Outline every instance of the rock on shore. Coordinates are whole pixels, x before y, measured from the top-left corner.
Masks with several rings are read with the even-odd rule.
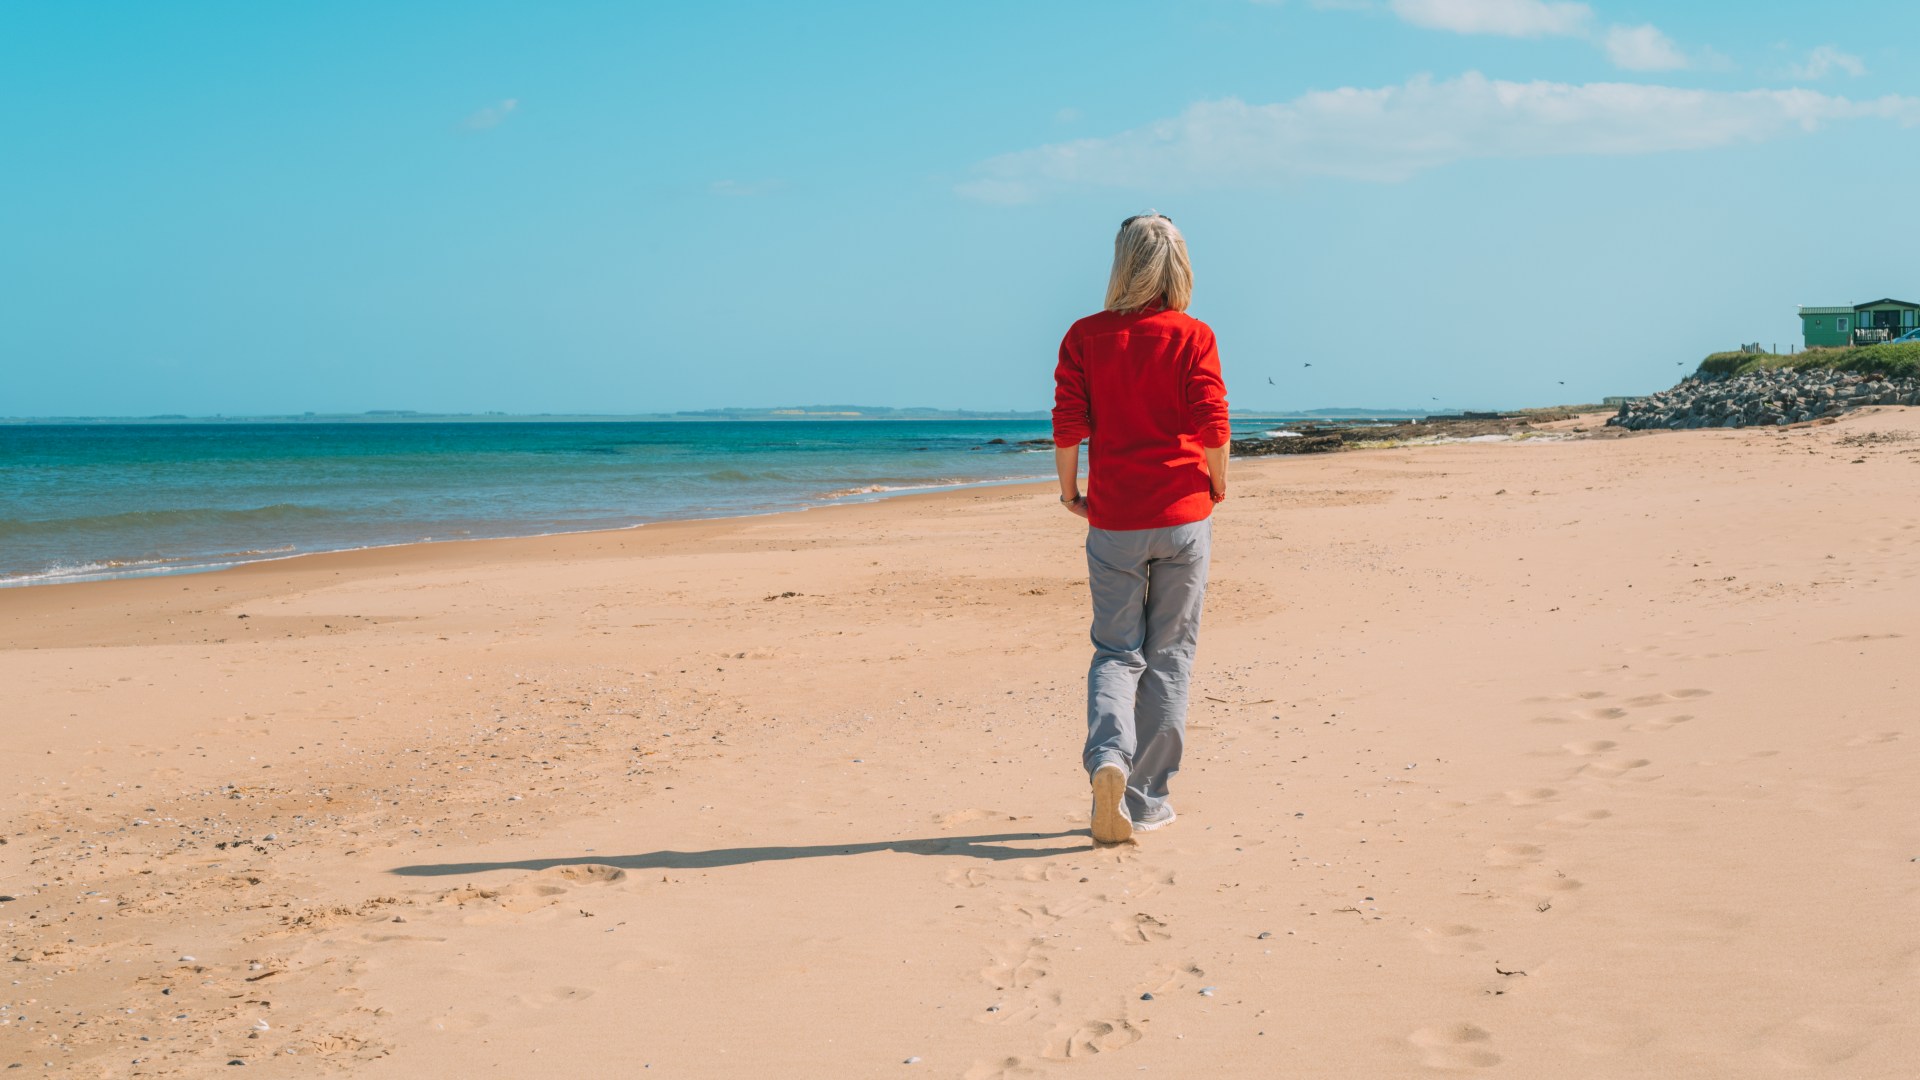
[[[1719,427],[1776,426],[1833,416],[1864,405],[1920,405],[1920,379],[1815,369],[1780,368],[1733,376],[1695,375],[1668,390],[1626,404],[1606,423],[1631,430]]]

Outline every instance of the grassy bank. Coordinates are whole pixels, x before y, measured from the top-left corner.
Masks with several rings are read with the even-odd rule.
[[[1710,355],[1699,366],[1698,375],[1736,375],[1777,368],[1829,369],[1866,374],[1876,373],[1892,377],[1920,377],[1920,342],[1845,348],[1815,349],[1789,355],[1724,352]]]

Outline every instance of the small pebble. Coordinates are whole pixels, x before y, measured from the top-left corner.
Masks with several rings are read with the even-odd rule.
[[[1150,992],[1146,992],[1141,995],[1140,1000],[1145,1001],[1149,1001],[1154,1000],[1154,995]]]
[[[195,962],[195,957],[188,955],[179,956],[179,962]]]
[[[1203,996],[1213,996],[1217,987],[1209,986],[1200,989],[1199,993]]]
[[[996,1004],[988,1007],[986,1011],[990,1012],[1000,1012],[1001,1006]]]
[[[1257,935],[1257,940],[1264,940],[1269,938],[1272,936],[1270,932],[1263,931]]]
[[[919,1056],[911,1056],[903,1062],[910,1065],[920,1063],[921,1059]]]

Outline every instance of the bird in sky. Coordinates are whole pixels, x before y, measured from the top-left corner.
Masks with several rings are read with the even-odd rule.
[[[1564,386],[1566,381],[1562,380],[1557,383],[1562,386]]]
[[[1267,377],[1267,382],[1271,385],[1276,385],[1272,377]]]
[[[1303,367],[1309,367],[1314,366],[1309,362],[1303,363]]]

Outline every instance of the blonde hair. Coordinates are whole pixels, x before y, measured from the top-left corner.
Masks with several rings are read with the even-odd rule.
[[[1133,312],[1156,302],[1171,310],[1185,311],[1191,300],[1193,281],[1192,270],[1183,236],[1167,217],[1150,212],[1124,220],[1115,240],[1115,254],[1105,301],[1105,309],[1114,312]]]

